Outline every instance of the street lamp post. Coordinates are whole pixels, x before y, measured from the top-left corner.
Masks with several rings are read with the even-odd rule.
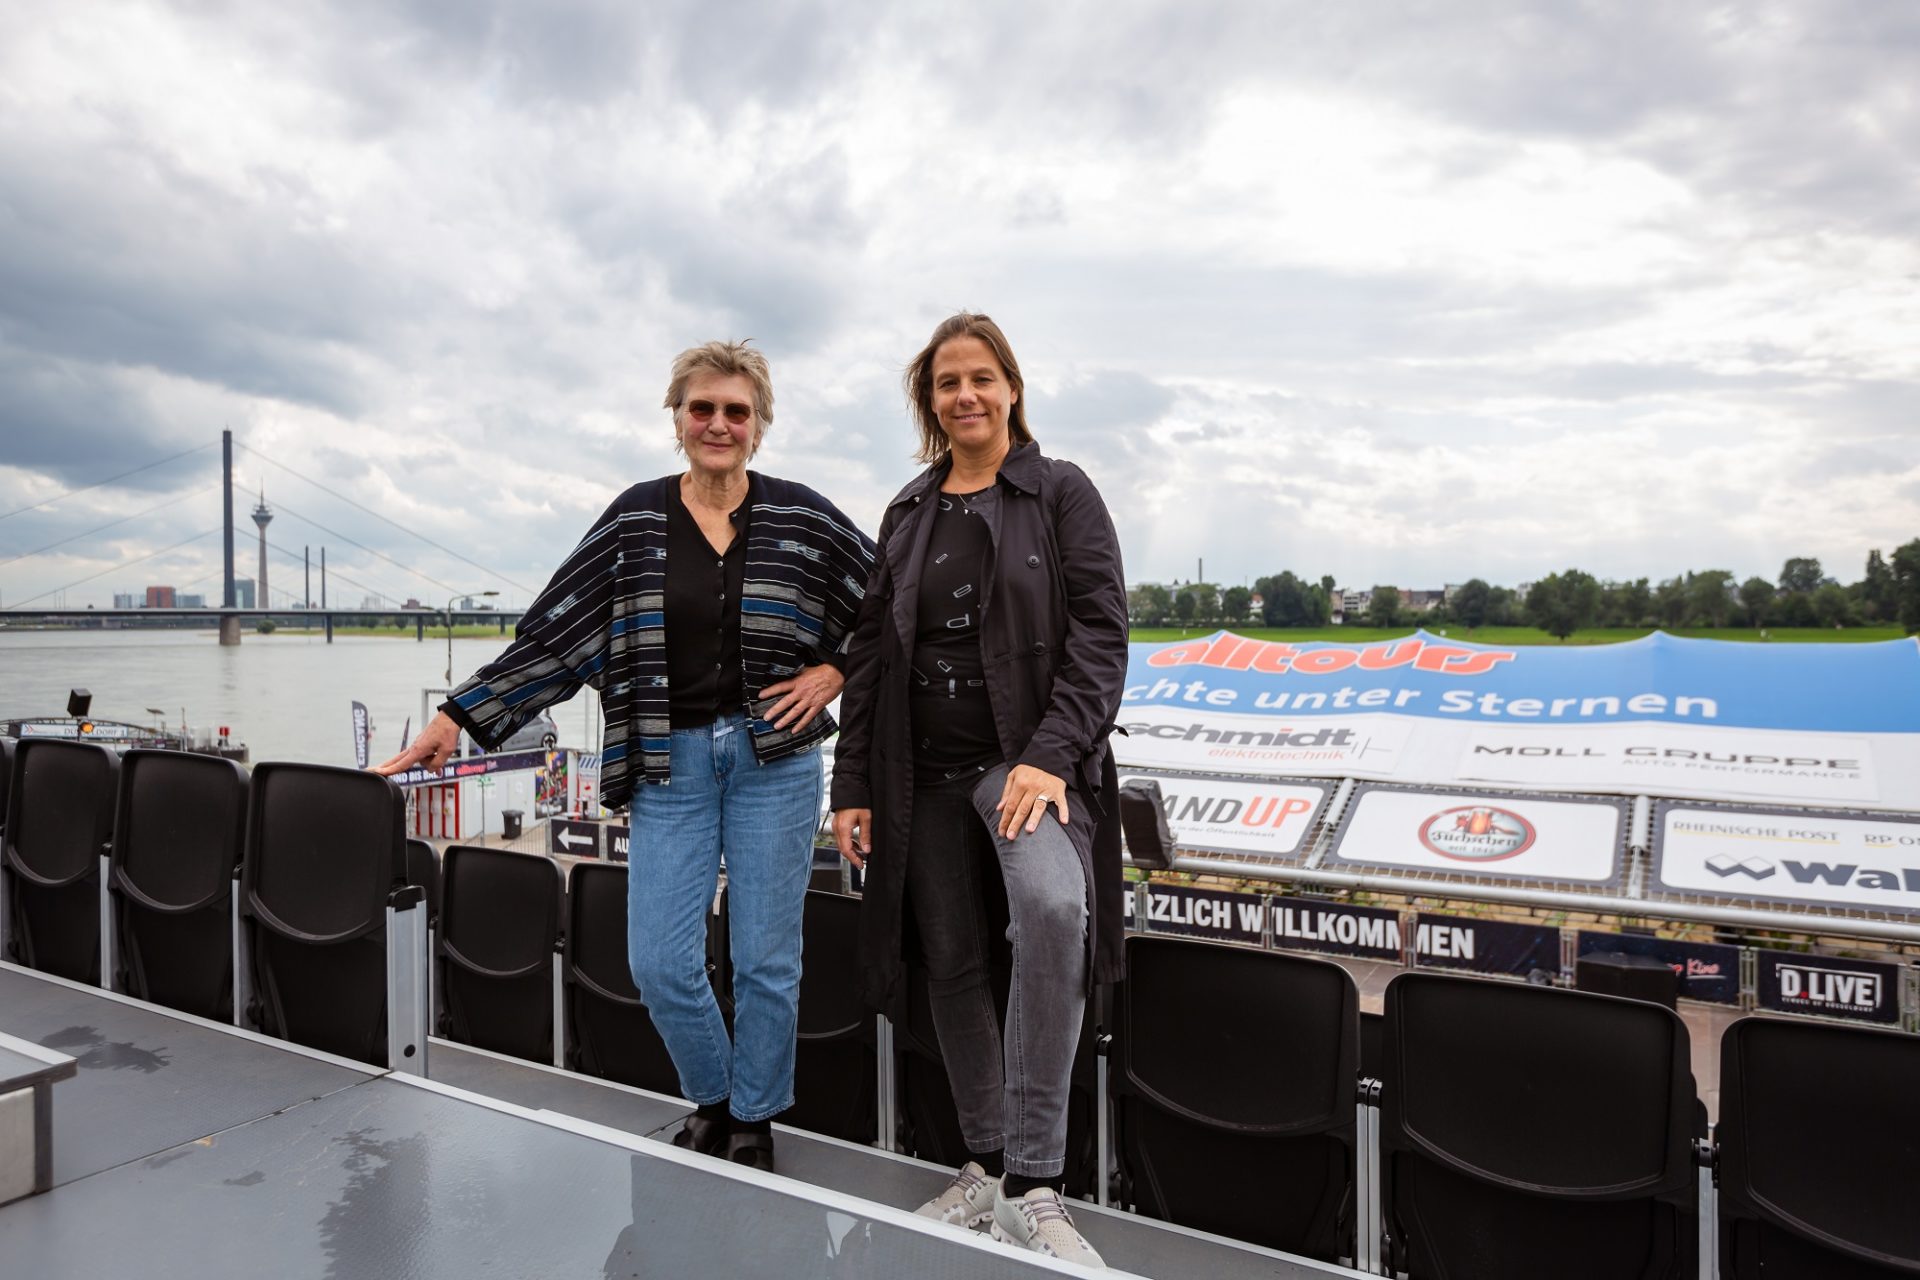
[[[450,597],[443,615],[446,624],[447,646],[446,670],[444,681],[450,688],[452,684],[452,655],[451,651],[452,631],[452,609],[454,600],[467,596],[478,595],[487,598],[497,597],[500,593],[496,590],[485,590],[487,591],[458,593]]]

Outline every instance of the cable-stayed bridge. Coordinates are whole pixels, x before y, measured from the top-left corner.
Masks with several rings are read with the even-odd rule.
[[[451,630],[455,624],[494,623],[502,633],[522,616],[523,609],[474,605],[475,597],[500,597],[508,587],[530,600],[536,591],[318,481],[300,470],[234,440],[231,431],[221,432],[221,480],[0,560],[0,571],[20,562],[45,562],[44,557],[220,489],[222,497],[222,523],[168,545],[6,604],[0,611],[0,626],[15,622],[161,627],[218,625],[221,644],[238,644],[245,623],[272,622],[322,628],[331,643],[336,627],[410,625],[422,641],[430,628]],[[234,458],[235,449],[478,572],[477,585],[462,590],[297,509],[276,495],[277,510],[266,502],[263,484],[250,517],[256,528],[258,568],[254,578],[237,576],[236,560],[248,550],[236,540]],[[142,607],[117,594],[115,608],[71,608],[64,602],[67,591],[179,552],[216,536],[222,540],[221,568],[176,586],[149,589]],[[295,551],[268,538],[268,526],[283,513],[378,563],[370,569],[356,564],[351,574],[327,563],[327,544],[320,545],[317,567],[309,544]],[[0,521],[43,509],[73,495],[115,486],[133,476],[199,454],[213,446],[210,442],[1,514]],[[404,593],[359,579],[355,574],[391,576],[395,571],[417,586]],[[217,604],[178,604],[179,597],[194,599],[194,587],[209,587],[218,580]],[[362,604],[350,607],[329,602],[330,581],[337,601],[342,585],[360,595]],[[292,588],[278,586],[291,573]]]

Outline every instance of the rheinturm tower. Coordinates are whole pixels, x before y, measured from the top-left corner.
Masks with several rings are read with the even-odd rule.
[[[267,557],[266,528],[273,518],[273,513],[264,501],[264,493],[262,488],[259,503],[251,513],[259,531],[259,555],[258,588],[256,599],[256,606],[263,609],[268,608],[268,561]]]

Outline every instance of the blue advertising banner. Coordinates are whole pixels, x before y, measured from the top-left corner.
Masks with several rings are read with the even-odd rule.
[[[1737,1004],[1739,999],[1739,948],[1730,945],[1684,941],[1643,935],[1583,931],[1578,935],[1577,956],[1599,953],[1645,956],[1657,959],[1674,969],[1680,980],[1680,994],[1686,998],[1724,1004]]]
[[[1607,791],[1920,811],[1920,646],[1905,640],[1857,644],[1759,644],[1676,638],[1657,632],[1632,642],[1587,646],[1484,646],[1424,633],[1366,645],[1258,640],[1226,632],[1165,644],[1132,644],[1114,752],[1123,769],[1320,777],[1339,776],[1440,785],[1477,781],[1561,791]]]
[[[1273,899],[1273,944],[1276,948],[1304,950],[1398,962],[1403,958],[1404,951],[1399,912],[1394,910],[1291,898]]]
[[[1538,971],[1557,976],[1560,971],[1560,930],[1556,927],[1423,913],[1417,916],[1414,956],[1418,966],[1491,974],[1524,976]]]
[[[1187,886],[1152,883],[1148,885],[1145,922],[1146,931],[1257,945],[1263,941],[1264,907],[1262,898],[1257,895]]]
[[[1638,640],[1609,645],[1485,647],[1420,631],[1406,638],[1369,644],[1262,641],[1223,632],[1168,644],[1131,644],[1125,707],[1181,706],[1314,720],[1367,711],[1490,723],[1597,723],[1631,720],[1763,729],[1911,733],[1920,729],[1920,649],[1908,639],[1859,644],[1755,644],[1679,638],[1658,631]]]

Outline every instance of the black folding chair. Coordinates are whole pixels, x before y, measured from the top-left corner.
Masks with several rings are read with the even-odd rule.
[[[423,890],[429,930],[438,929],[441,910],[441,862],[431,843],[425,839],[408,838],[405,843],[406,881]]]
[[[872,1143],[877,1135],[878,1061],[876,1019],[865,1007],[861,994],[858,931],[860,901],[835,891],[809,890],[804,907],[804,944],[795,1071],[795,1103],[781,1118],[784,1123],[860,1143]]]
[[[560,869],[546,856],[455,844],[446,849],[441,869],[442,911],[436,949],[442,1003],[441,1034],[454,1041],[542,1063],[554,1061],[554,977],[563,911],[563,893]]]
[[[109,880],[116,944],[116,982],[121,990],[142,999],[218,1021],[230,1021],[234,1011],[233,885],[243,854],[247,812],[248,773],[239,763],[216,757],[169,750],[135,749],[122,756]]]
[[[577,862],[569,871],[563,971],[566,1017],[566,1067],[582,1073],[676,1096],[681,1090],[676,1069],[647,1012],[631,976],[628,936],[628,864],[597,862]]]
[[[406,882],[403,797],[395,783],[370,771],[269,762],[253,770],[239,909],[248,962],[250,1019],[266,1033],[378,1066],[424,1073],[426,1049],[426,968],[424,892]]]
[[[1696,1106],[1686,1027],[1672,1011],[1645,1001],[1457,976],[1411,972],[1396,977],[1386,990],[1380,1117],[1382,1200],[1389,1267],[1420,1280],[1443,1277],[1618,1280],[1694,1276],[1697,1271],[1697,1170],[1693,1146]]]
[[[1717,1172],[1721,1274],[1729,1279],[1864,1280],[1920,1275],[1920,1218],[1913,1203],[1920,1161],[1920,1038],[1889,1031],[1750,1017],[1730,1025],[1722,1040]]]
[[[11,786],[11,778],[13,763],[13,739],[0,737],[0,836],[3,836],[6,825],[8,802]]]
[[[119,761],[111,749],[98,744],[28,738],[14,747],[8,820],[0,853],[0,887],[4,888],[6,958],[19,964],[81,982],[97,984],[101,981],[101,859],[110,852]]]
[[[1123,1197],[1149,1216],[1323,1260],[1353,1256],[1359,1041],[1358,992],[1347,970],[1327,961],[1179,938],[1137,935],[1127,938],[1127,979],[1117,989],[1111,1080],[1116,1103]]]

